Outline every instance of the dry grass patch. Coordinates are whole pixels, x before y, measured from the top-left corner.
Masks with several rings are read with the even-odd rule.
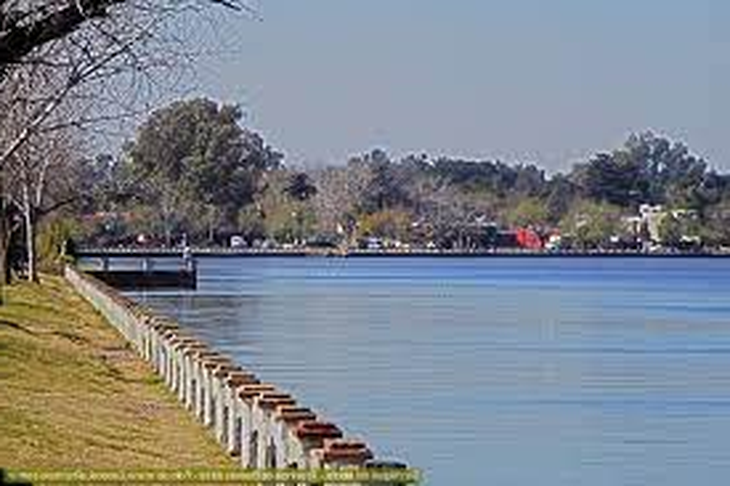
[[[91,468],[144,467],[215,467],[232,465],[212,436],[187,413],[146,364],[139,358],[114,329],[59,277],[44,277],[41,284],[20,283],[6,289],[7,304],[0,307],[0,442],[0,466],[56,468],[79,467]]]

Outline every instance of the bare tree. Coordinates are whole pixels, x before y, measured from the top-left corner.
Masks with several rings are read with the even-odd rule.
[[[370,167],[365,164],[351,162],[346,167],[332,167],[319,170],[312,175],[314,182],[318,190],[313,198],[313,202],[321,230],[328,233],[337,232],[347,234],[350,238],[354,229],[355,218],[358,211],[357,205],[361,201],[366,190],[374,175]]]
[[[13,185],[12,199],[23,211],[28,243],[30,275],[35,278],[34,226],[44,198],[50,167],[58,164],[62,154],[67,164],[73,160],[66,149],[59,150],[58,140],[70,140],[70,133],[81,129],[89,130],[126,116],[133,116],[153,102],[155,94],[162,96],[183,74],[195,56],[197,48],[193,46],[199,26],[211,20],[205,7],[214,2],[230,8],[243,8],[236,1],[196,0],[0,0],[0,166],[6,185]],[[10,226],[6,220],[0,227],[0,257],[7,253],[5,244]],[[0,196],[0,215],[8,214],[6,193]]]
[[[120,6],[137,7],[158,12],[162,10],[177,9],[184,7],[186,2],[142,2],[131,0],[0,0],[0,75],[5,75],[8,69],[15,65],[24,63],[27,57],[36,49],[56,40],[64,38],[75,32],[91,21],[101,19],[109,19],[115,17]],[[208,0],[209,2],[221,4],[234,9],[250,9],[246,5],[235,0]]]
[[[102,1],[64,0],[49,1],[0,2],[7,10],[10,5],[29,5],[25,11],[0,14],[0,19],[23,18],[23,22],[9,23],[13,27],[0,34],[0,63],[2,88],[5,92],[8,84],[17,83],[11,74],[30,70],[35,76],[22,73],[20,78],[36,80],[38,75],[43,75],[46,89],[34,99],[34,105],[28,113],[20,131],[11,139],[1,140],[0,165],[34,133],[42,130],[53,113],[68,102],[86,103],[87,113],[72,122],[77,125],[94,123],[122,107],[126,113],[131,106],[138,106],[141,100],[149,101],[149,96],[156,88],[161,91],[174,82],[196,53],[195,43],[201,39],[196,34],[209,19],[202,7],[214,0],[161,1],[149,0],[110,0]],[[15,49],[3,59],[3,49],[9,49],[15,43],[35,45],[28,51]],[[15,39],[37,31],[38,36],[23,42]],[[26,52],[19,58],[17,52]],[[84,21],[76,24],[80,16]]]
[[[59,131],[55,133],[32,137],[14,156],[15,160],[13,164],[9,164],[8,179],[14,181],[14,185],[8,188],[8,195],[14,206],[21,209],[27,256],[29,281],[38,282],[36,242],[36,227],[41,218],[54,209],[75,198],[71,187],[63,187],[72,163],[75,157],[73,144],[68,131]]]

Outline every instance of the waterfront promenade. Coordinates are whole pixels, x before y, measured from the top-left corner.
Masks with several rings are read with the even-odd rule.
[[[194,417],[211,431],[223,450],[237,458],[240,467],[254,469],[301,469],[310,470],[350,468],[405,468],[403,464],[376,460],[369,446],[359,438],[347,437],[343,430],[314,411],[301,405],[295,397],[272,384],[260,381],[255,375],[180,327],[175,321],[155,314],[100,281],[68,265],[64,271],[67,281],[110,322],[127,340],[134,350],[149,363],[180,402]]]
[[[404,249],[376,249],[303,248],[259,249],[215,247],[192,247],[189,254],[194,258],[209,257],[295,257],[318,256],[341,257],[452,257],[486,257],[582,258],[586,257],[686,258],[690,257],[713,258],[730,258],[730,252],[725,249],[717,249],[698,251],[688,251],[666,250],[649,252],[633,250],[567,250],[557,251],[501,248],[472,250],[460,249],[449,250],[418,248]],[[177,248],[153,247],[107,247],[101,248],[89,247],[80,249],[75,253],[78,258],[97,259],[103,262],[111,258],[166,258],[170,257],[181,258],[184,250]]]

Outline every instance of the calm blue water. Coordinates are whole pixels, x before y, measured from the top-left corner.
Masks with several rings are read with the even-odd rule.
[[[423,469],[429,485],[473,484],[518,485],[648,485],[727,484],[730,470],[730,260],[546,259],[202,259],[199,291],[136,296],[143,302],[176,318],[224,352],[299,398],[300,402],[341,425],[352,436],[366,438],[379,456],[398,459]]]

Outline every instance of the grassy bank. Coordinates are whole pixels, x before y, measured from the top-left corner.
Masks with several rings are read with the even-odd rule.
[[[6,289],[7,305],[0,307],[0,466],[58,468],[175,467],[222,466],[233,465],[209,434],[184,410],[146,364],[138,358],[116,331],[59,277],[45,277],[40,285],[23,283]]]

